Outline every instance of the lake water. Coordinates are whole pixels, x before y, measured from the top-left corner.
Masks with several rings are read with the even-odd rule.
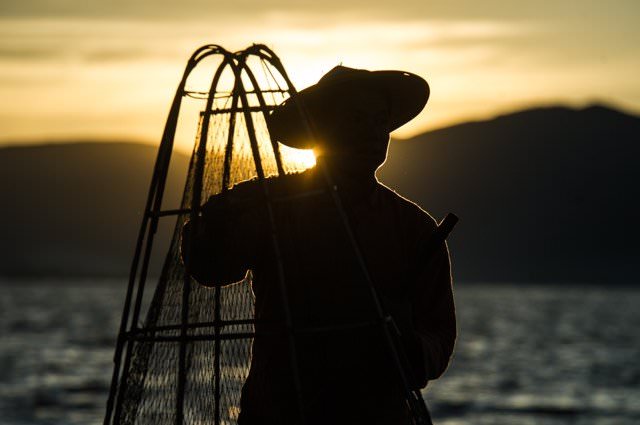
[[[640,424],[640,288],[627,287],[482,284],[460,284],[455,288],[460,332],[453,362],[443,378],[430,384],[425,394],[437,425],[499,424]],[[0,282],[0,425],[67,424],[97,424],[102,422],[111,373],[114,342],[119,323],[125,287],[121,281],[51,282]]]

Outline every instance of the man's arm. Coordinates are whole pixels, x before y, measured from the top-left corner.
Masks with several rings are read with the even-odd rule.
[[[232,207],[225,195],[219,195],[209,199],[202,209],[202,214],[184,225],[182,234],[181,249],[183,261],[188,272],[200,283],[206,286],[226,285],[242,280],[245,276],[248,269],[254,267],[259,236],[257,231],[258,225],[258,215],[250,210]]]
[[[412,300],[413,304],[413,320],[416,342],[422,353],[422,366],[420,387],[426,386],[427,380],[435,379],[443,374],[447,367],[452,354],[456,337],[456,323],[455,310],[452,289],[452,283],[449,254],[446,244],[443,244],[429,261],[422,260],[422,266],[415,277]]]

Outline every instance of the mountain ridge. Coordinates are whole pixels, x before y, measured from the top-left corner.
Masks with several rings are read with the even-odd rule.
[[[640,210],[633,182],[639,177],[634,165],[640,138],[640,118],[599,104],[577,109],[560,106],[531,109],[429,131],[411,138],[391,143],[387,161],[378,173],[380,181],[440,217],[452,210],[462,218],[450,239],[455,276],[465,281],[516,281],[637,282],[633,268],[639,252],[630,241],[640,234],[636,226],[628,226]],[[0,212],[2,221],[0,259],[0,276],[126,276],[158,147],[129,141],[95,142],[75,140],[70,143],[49,143],[0,147],[0,192],[11,207]],[[170,206],[178,205],[189,157],[174,151],[166,202]],[[590,207],[598,212],[591,216],[593,240],[586,239],[580,231],[588,228],[586,213]],[[617,233],[611,225],[615,220],[625,224],[627,239],[610,236]],[[596,246],[609,246],[607,255],[597,253]],[[161,241],[166,246],[168,236]]]
[[[458,275],[464,279],[475,280],[475,276],[485,276],[500,280],[567,281],[637,281],[632,259],[640,252],[611,227],[611,223],[620,223],[632,237],[640,236],[640,231],[632,218],[640,211],[638,190],[632,183],[640,179],[635,160],[640,152],[640,118],[601,107],[581,108],[546,108],[520,112],[486,121],[459,125],[440,131],[429,132],[407,141],[390,145],[388,161],[379,173],[382,180],[441,217],[449,209],[459,214],[461,220],[450,240],[458,259]]]

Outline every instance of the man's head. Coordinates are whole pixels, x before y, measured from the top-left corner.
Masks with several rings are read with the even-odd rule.
[[[286,145],[297,148],[314,148],[316,154],[332,161],[351,162],[353,166],[374,171],[385,159],[390,132],[401,126],[413,118],[425,107],[429,94],[429,87],[425,80],[416,75],[400,71],[370,71],[337,66],[322,77],[318,83],[301,91],[280,105],[272,112],[267,121],[272,138]]]
[[[309,118],[315,130],[317,140],[315,150],[317,155],[328,161],[338,161],[350,163],[353,167],[362,168],[364,172],[373,172],[385,161],[389,138],[389,102],[382,94],[369,88],[356,86],[349,90],[349,94],[333,104],[320,109],[316,108],[309,111]]]

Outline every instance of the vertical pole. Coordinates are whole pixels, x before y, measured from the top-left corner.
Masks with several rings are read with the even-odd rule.
[[[236,90],[234,89],[232,94],[231,111],[229,119],[229,126],[227,138],[227,143],[225,149],[225,154],[223,168],[222,186],[221,189],[224,192],[229,189],[230,183],[231,164],[233,159],[234,136],[236,121],[236,111],[238,103],[238,96]]]
[[[401,347],[396,344],[389,328],[390,324],[387,319],[375,286],[367,265],[361,250],[351,226],[338,192],[338,188],[335,184],[328,169],[321,160],[319,166],[324,176],[337,210],[359,266],[367,283],[369,294],[374,306],[381,330],[382,335],[387,346],[393,362],[397,370],[402,390],[413,418],[419,424],[430,424],[429,414],[423,399],[421,403],[415,396],[411,388],[402,359]],[[423,415],[426,411],[427,415]]]
[[[258,82],[253,73],[248,66],[243,67],[243,69],[246,73],[249,78],[251,83],[254,88],[254,93],[255,93],[264,116],[267,118],[268,110],[267,106],[259,86]],[[277,141],[271,139],[271,143],[274,154],[277,169],[280,176],[284,175],[285,173],[279,148]]]
[[[129,367],[133,345],[132,341],[127,340],[126,332],[132,296],[145,234],[147,238],[134,309],[130,327],[134,330],[137,326],[150,252],[157,223],[157,217],[153,216],[151,208],[153,202],[155,212],[160,209],[175,133],[186,78],[195,64],[192,56],[184,72],[174,98],[163,134],[162,139],[153,173],[143,219],[141,226],[131,267],[129,286],[126,297],[116,349],[114,369],[104,422],[105,425],[111,424],[114,400],[117,394],[114,423],[119,424],[124,394],[126,389],[126,379]],[[121,377],[120,374],[120,365],[125,342],[128,342]],[[148,225],[151,219],[151,226]]]
[[[183,278],[180,323],[180,334],[178,358],[178,375],[177,390],[175,402],[175,425],[182,425],[184,422],[184,400],[187,376],[186,363],[187,337],[189,317],[189,303],[191,287],[191,276],[185,271]],[[200,200],[202,170],[204,166],[204,157],[206,153],[206,134],[204,139],[200,138],[198,147],[196,150],[195,173],[191,203],[191,214],[192,221],[195,216],[199,208]],[[202,127],[208,127],[209,123],[208,116],[204,116]],[[196,230],[191,229],[192,233]]]
[[[117,338],[114,356],[114,366],[104,421],[104,425],[110,425],[115,397],[118,387],[118,380],[119,376],[123,350],[125,342],[125,334],[129,317],[130,308],[135,285],[138,265],[143,242],[147,229],[149,216],[145,214],[142,220],[137,240],[133,259],[130,272],[130,276],[124,304],[120,327]],[[155,189],[158,171],[158,163],[160,162],[161,150],[160,148],[154,169],[146,206],[144,211],[148,211]]]
[[[232,55],[217,45],[215,52],[223,55],[224,59],[217,69],[212,81],[208,96],[202,123],[199,145],[196,151],[196,156],[190,218],[192,222],[197,223],[202,195],[206,149],[209,132],[211,113],[215,96],[215,89],[222,73],[226,67],[232,60]],[[181,309],[181,333],[178,364],[178,385],[176,397],[176,425],[182,425],[184,421],[184,402],[187,374],[186,354],[189,311],[189,302],[192,279],[186,272],[184,278],[183,293]],[[190,231],[195,232],[194,225]]]
[[[299,417],[302,425],[306,423],[303,406],[302,389],[298,365],[297,351],[295,343],[295,338],[292,315],[290,310],[285,281],[283,261],[278,239],[276,223],[268,187],[265,178],[264,171],[262,167],[258,144],[251,114],[248,108],[249,105],[244,87],[241,80],[241,76],[242,68],[246,66],[243,59],[235,68],[236,81],[238,85],[240,95],[254,161],[259,180],[263,190],[271,233],[271,241],[277,263],[278,280],[284,312],[290,351],[293,381],[295,393],[296,393]]]
[[[318,163],[320,167],[345,230],[360,268],[367,283],[372,301],[374,305],[380,324],[383,337],[398,373],[399,380],[414,421],[419,424],[431,424],[430,416],[425,402],[421,395],[412,391],[401,358],[401,348],[394,341],[375,287],[368,268],[354,234],[340,198],[337,187],[334,183],[329,171],[324,164]],[[267,48],[263,46],[262,49],[272,55],[269,60],[280,73],[284,79],[292,94],[295,94],[295,90],[279,59]],[[317,132],[314,127],[314,123],[309,118],[302,104],[296,102],[301,117],[306,125],[308,134],[313,137]]]
[[[222,353],[222,346],[220,337],[221,333],[221,297],[222,287],[214,287],[214,302],[214,404],[214,425],[220,425],[220,415],[221,407],[220,403],[221,397],[221,370],[220,365]],[[230,184],[231,162],[232,164],[235,134],[236,116],[236,111],[239,99],[235,84],[232,93],[231,111],[229,118],[229,126],[223,166],[223,174],[221,191],[226,192],[229,188]]]
[[[187,341],[186,341],[188,325],[189,303],[191,283],[190,278],[186,273],[185,276],[182,296],[181,313],[181,322],[179,348],[178,375],[178,387],[176,397],[176,425],[182,425],[184,421],[184,399],[186,384],[186,355]]]

